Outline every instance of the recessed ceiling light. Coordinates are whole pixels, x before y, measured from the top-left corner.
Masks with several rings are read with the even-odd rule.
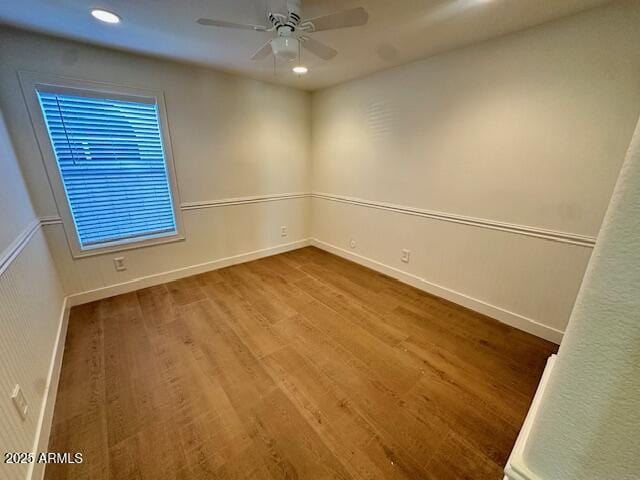
[[[106,10],[100,9],[91,9],[91,15],[95,18],[103,22],[108,23],[115,24],[121,21],[120,17],[116,14],[112,12]]]
[[[308,68],[304,66],[296,66],[294,67],[293,68],[293,72],[299,75],[303,75],[307,73],[308,73]]]

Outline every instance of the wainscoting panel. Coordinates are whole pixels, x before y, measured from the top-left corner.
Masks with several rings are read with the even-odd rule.
[[[64,293],[41,229],[38,224],[29,226],[19,237],[22,241],[13,243],[13,250],[4,254],[3,270],[0,276],[0,385],[0,452],[30,452],[38,448],[46,448],[56,389],[66,324]],[[0,462],[0,478],[8,480],[23,480],[32,474],[33,464],[9,465]],[[28,403],[28,411],[25,419],[21,419],[9,396],[18,382]]]
[[[411,212],[397,206],[373,205],[343,197],[314,194],[312,201],[312,222],[311,235],[316,245],[388,274],[419,288],[495,318],[503,322],[555,342],[560,342],[595,242],[594,238],[515,225],[505,225],[476,219],[442,218],[421,211]],[[410,260],[407,264],[401,260],[402,249],[410,250]]]
[[[276,253],[282,248],[289,248],[307,240],[309,236],[310,199],[308,194],[286,194],[212,200],[182,205],[186,240],[75,259],[70,254],[64,226],[48,218],[44,229],[66,292],[78,301],[82,299],[96,299],[96,295],[117,294],[122,292],[120,287],[133,288],[139,280],[144,279],[137,288],[141,288],[154,279],[160,283],[167,281],[166,274],[190,275],[203,265],[210,265],[212,269],[235,257],[270,251]],[[115,271],[114,262],[115,257],[124,257],[126,270],[121,272]],[[283,226],[287,228],[284,236],[280,230]]]

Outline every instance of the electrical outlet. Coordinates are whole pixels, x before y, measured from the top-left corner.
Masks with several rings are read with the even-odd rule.
[[[125,271],[127,268],[125,262],[125,258],[123,257],[117,257],[115,258],[114,259],[114,263],[116,271]]]
[[[26,418],[28,411],[28,404],[19,384],[16,384],[12,393],[11,398],[22,419]]]
[[[349,243],[351,249],[355,249],[357,245],[356,240],[352,238]]]
[[[286,237],[288,234],[287,230],[287,226],[281,226],[280,233],[281,237]]]
[[[401,261],[405,263],[409,263],[410,257],[410,250],[404,249],[402,250]]]

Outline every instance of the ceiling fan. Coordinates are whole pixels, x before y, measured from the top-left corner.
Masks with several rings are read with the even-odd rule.
[[[267,19],[271,26],[242,24],[216,19],[200,18],[196,20],[200,25],[248,30],[262,32],[275,32],[276,36],[268,41],[257,50],[251,58],[253,60],[260,60],[272,54],[276,57],[289,61],[294,60],[299,57],[300,46],[322,59],[329,60],[336,56],[338,52],[334,49],[310,37],[309,33],[365,25],[368,20],[368,13],[363,7],[359,7],[309,19],[302,19],[301,0],[287,0],[287,14],[275,13],[268,13]]]

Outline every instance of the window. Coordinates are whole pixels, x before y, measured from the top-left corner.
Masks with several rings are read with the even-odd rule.
[[[80,89],[63,84],[34,83],[32,87],[43,126],[41,136],[45,136],[50,158],[47,168],[50,178],[53,171],[58,190],[57,203],[63,196],[67,222],[64,217],[65,230],[72,228],[76,235],[71,243],[75,256],[137,246],[142,242],[155,243],[180,238],[172,166],[167,154],[159,95],[133,95],[129,92]]]

